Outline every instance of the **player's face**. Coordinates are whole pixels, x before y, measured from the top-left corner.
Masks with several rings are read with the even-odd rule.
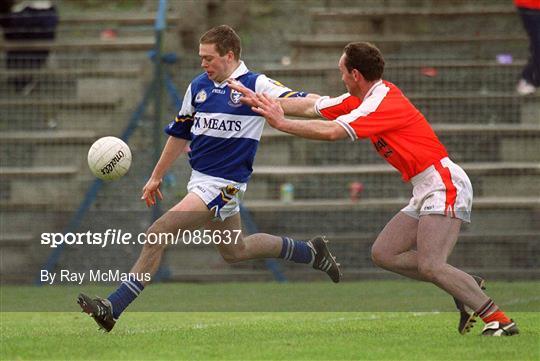
[[[339,62],[338,66],[340,71],[342,75],[342,80],[349,93],[354,95],[358,87],[358,86],[351,71],[350,73],[345,65],[345,54],[343,54],[340,59]]]
[[[201,66],[206,72],[209,78],[214,81],[220,83],[229,77],[231,70],[231,65],[234,60],[234,56],[232,52],[229,52],[223,56],[220,56],[214,44],[200,44],[199,51],[199,56],[201,59]]]

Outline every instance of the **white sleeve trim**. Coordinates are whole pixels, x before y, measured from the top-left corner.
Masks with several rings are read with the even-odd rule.
[[[331,98],[328,96],[323,96],[318,99],[317,100],[314,105],[314,109],[315,113],[319,115],[320,117],[324,117],[323,116],[320,111],[320,104],[322,101]]]
[[[320,116],[324,117],[321,112],[321,110],[341,104],[346,98],[350,97],[350,93],[346,93],[334,98],[330,98],[329,96],[326,96],[319,98],[315,105],[315,110]]]
[[[371,95],[364,99],[360,106],[355,109],[348,114],[343,115],[337,118],[345,123],[352,122],[361,117],[365,117],[371,113],[375,112],[386,96],[391,89],[385,85],[376,87]]]
[[[266,93],[275,98],[279,97],[282,94],[286,92],[291,91],[291,89],[276,81],[269,78],[265,74],[260,74],[257,78],[255,84],[255,93]]]
[[[178,113],[179,116],[191,115],[195,112],[195,108],[193,107],[191,103],[192,100],[191,83],[187,88],[184,96],[181,108]]]
[[[337,122],[344,130],[345,130],[351,139],[351,141],[354,141],[358,139],[358,138],[353,128],[347,123],[342,121],[339,118],[333,121]]]

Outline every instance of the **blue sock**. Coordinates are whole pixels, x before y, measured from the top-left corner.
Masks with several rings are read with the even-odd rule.
[[[107,299],[111,302],[112,306],[113,315],[114,319],[118,319],[121,314],[127,307],[142,291],[145,287],[137,280],[136,280],[135,276],[130,274],[129,280],[123,282],[116,291],[109,295]]]
[[[313,262],[314,257],[314,253],[313,249],[309,246],[307,242],[294,240],[290,238],[286,237],[282,237],[283,243],[281,252],[279,258],[282,258],[286,260],[290,260],[297,263],[303,263],[308,264]]]

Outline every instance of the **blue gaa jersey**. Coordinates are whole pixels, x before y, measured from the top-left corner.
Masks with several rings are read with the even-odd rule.
[[[265,119],[257,113],[253,112],[249,106],[243,105],[240,101],[241,94],[229,88],[226,82],[217,83],[208,78],[207,74],[203,73],[194,79],[188,87],[184,97],[182,106],[175,120],[170,123],[165,129],[165,133],[172,136],[191,140],[189,158],[192,169],[207,175],[226,179],[241,183],[247,182],[252,172],[252,167],[257,149],[264,125]],[[295,92],[279,83],[261,74],[250,72],[242,61],[239,66],[231,76],[253,91],[266,93],[274,97],[302,97],[307,95],[302,92]]]

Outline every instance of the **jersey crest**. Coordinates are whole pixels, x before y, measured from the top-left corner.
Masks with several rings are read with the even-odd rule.
[[[204,89],[202,90],[201,90],[196,94],[195,101],[197,103],[203,103],[207,98],[207,94]]]
[[[231,89],[230,96],[229,105],[233,107],[238,107],[242,105],[242,104],[240,101],[241,96],[242,98],[242,94],[239,92],[235,90]]]

